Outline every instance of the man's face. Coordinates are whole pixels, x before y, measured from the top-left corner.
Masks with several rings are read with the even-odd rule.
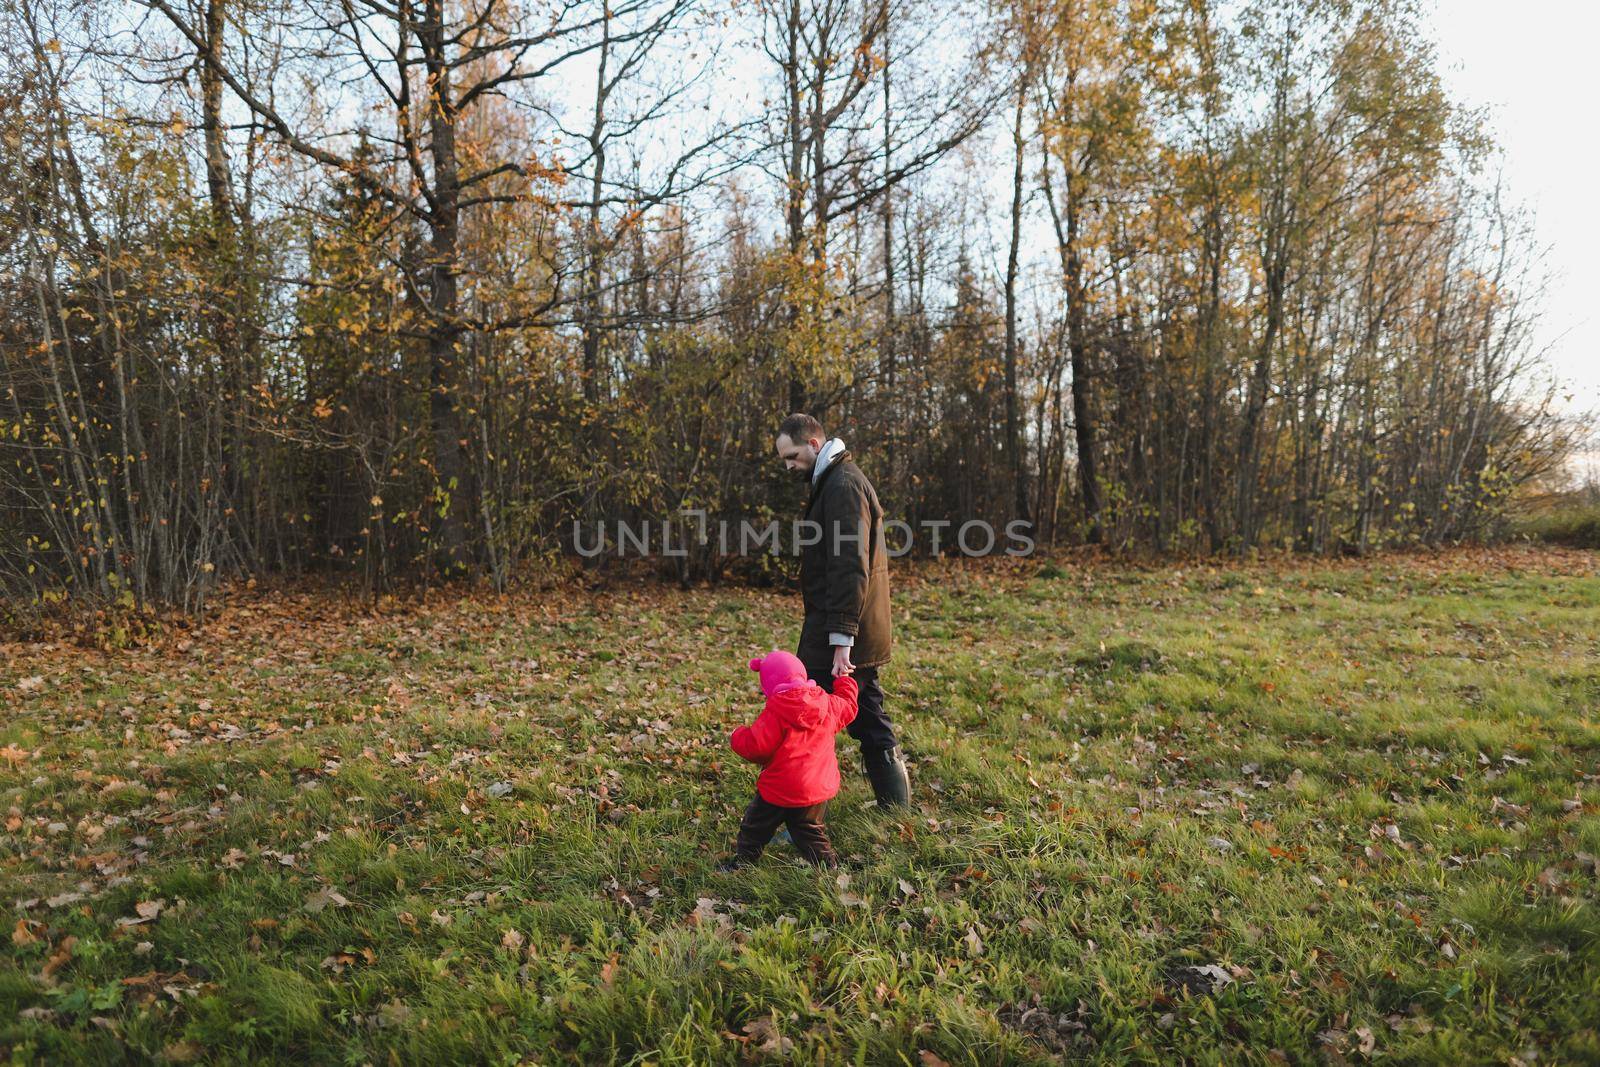
[[[815,465],[818,454],[824,442],[817,438],[795,443],[788,435],[780,434],[776,439],[776,450],[786,469],[799,478],[809,478]]]

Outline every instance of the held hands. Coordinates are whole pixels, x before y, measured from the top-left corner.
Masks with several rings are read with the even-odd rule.
[[[852,675],[855,667],[851,660],[851,646],[837,645],[833,649],[833,657],[832,674],[835,678]]]

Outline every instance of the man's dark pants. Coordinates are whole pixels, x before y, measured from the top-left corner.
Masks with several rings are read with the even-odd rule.
[[[757,794],[744,814],[736,840],[737,861],[742,864],[757,859],[780,825],[786,823],[792,841],[802,856],[810,863],[831,867],[837,865],[837,858],[827,834],[824,820],[825,802],[803,807],[788,807],[772,804]]]
[[[864,749],[887,749],[898,744],[894,729],[883,709],[884,695],[878,679],[878,668],[857,666],[851,676],[858,683],[858,707],[856,719],[847,727],[847,731]],[[831,647],[819,654],[802,650],[798,655],[810,678],[828,692],[833,690],[833,651]]]

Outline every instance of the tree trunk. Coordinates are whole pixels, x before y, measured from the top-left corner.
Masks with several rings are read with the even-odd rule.
[[[1086,540],[1091,544],[1100,544],[1103,538],[1097,463],[1098,446],[1092,395],[1093,376],[1087,336],[1086,293],[1082,278],[1083,268],[1078,239],[1081,207],[1072,177],[1068,174],[1065,213],[1067,236],[1066,259],[1068,347],[1071,359],[1074,432],[1078,456],[1080,498],[1086,524]]]
[[[219,237],[232,228],[234,218],[225,142],[225,131],[221,113],[222,91],[222,51],[226,21],[226,0],[209,0],[206,11],[206,37],[203,58],[199,72],[201,84],[207,183],[214,226]]]
[[[602,332],[600,324],[603,244],[601,234],[601,207],[606,157],[606,105],[608,96],[607,71],[610,56],[611,24],[608,8],[602,16],[602,40],[599,53],[593,123],[589,141],[594,162],[586,239],[585,286],[582,335],[583,351],[583,393],[586,401],[592,405],[599,398],[601,369],[600,362]]]
[[[431,253],[429,307],[431,322],[428,341],[430,373],[430,416],[438,493],[436,514],[440,567],[452,576],[468,567],[465,515],[469,515],[466,469],[459,412],[460,377],[458,363],[462,330],[458,318],[459,175],[444,28],[444,0],[427,0],[425,20],[420,37],[431,88],[428,104],[436,208],[429,215]]]
[[[1238,448],[1235,523],[1238,550],[1242,552],[1253,546],[1257,538],[1256,489],[1260,430],[1270,378],[1272,358],[1281,324],[1283,304],[1283,268],[1280,260],[1268,266],[1266,319],[1260,345],[1249,382]]]
[[[805,250],[805,212],[806,172],[800,36],[802,15],[799,0],[791,0],[786,7],[784,78],[787,96],[785,108],[787,146],[786,230],[791,272],[799,269]],[[789,407],[791,412],[802,412],[806,406],[807,386],[800,369],[790,358],[789,369]],[[798,326],[802,311],[794,295],[790,292],[785,309],[787,324],[791,331]]]
[[[1086,337],[1087,321],[1081,252],[1078,239],[1081,215],[1081,175],[1074,175],[1069,165],[1064,175],[1065,193],[1063,206],[1058,209],[1050,175],[1049,152],[1046,148],[1043,167],[1044,190],[1056,233],[1065,293],[1068,302],[1066,342],[1073,379],[1072,390],[1073,427],[1079,467],[1079,496],[1086,524],[1086,540],[1092,544],[1100,543],[1102,536],[1099,519],[1100,503],[1096,457],[1097,445],[1092,402],[1091,370]]]
[[[1023,127],[1027,86],[1025,78],[1018,87],[1013,128],[1014,165],[1012,179],[1011,228],[1005,287],[1005,394],[1006,448],[1012,486],[1015,518],[1030,521],[1027,475],[1022,438],[1017,379],[1019,345],[1017,331],[1017,290],[1021,236],[1025,150]]]
[[[896,341],[897,335],[893,222],[893,189],[888,189],[883,196],[882,229],[885,308],[880,354],[880,373],[886,414],[883,447],[887,476],[884,483],[893,491],[898,484],[896,468],[896,429],[900,412],[896,405]],[[884,180],[886,185],[891,182],[893,125],[888,0],[883,0],[881,14],[884,25],[884,64],[882,68]]]

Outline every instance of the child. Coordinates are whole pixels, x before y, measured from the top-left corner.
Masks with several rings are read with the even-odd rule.
[[[832,695],[808,678],[799,658],[789,653],[776,650],[748,664],[758,672],[768,701],[754,723],[734,730],[729,742],[739,756],[762,765],[756,796],[744,814],[736,842],[736,857],[722,866],[729,869],[755,861],[781,824],[787,824],[792,841],[810,863],[832,867],[838,864],[823,821],[826,801],[836,795],[841,785],[833,737],[857,715],[857,682],[846,676],[836,678]]]

